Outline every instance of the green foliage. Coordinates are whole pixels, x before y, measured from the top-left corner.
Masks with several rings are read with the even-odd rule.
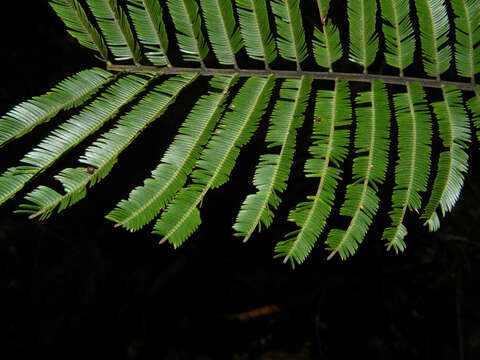
[[[356,100],[356,105],[368,105],[366,106],[357,106],[357,127],[355,137],[356,156],[353,163],[353,178],[354,182],[347,186],[346,199],[340,210],[340,214],[351,218],[347,229],[332,229],[329,234],[326,243],[328,247],[333,252],[329,255],[330,259],[337,251],[342,259],[354,254],[359,245],[362,241],[378,209],[380,199],[377,194],[378,186],[383,183],[387,166],[388,158],[390,117],[386,87],[381,81],[371,83],[371,91],[359,93]]]
[[[171,15],[176,25],[176,34],[179,46],[183,54],[183,58],[187,61],[196,61],[201,62],[205,58],[209,51],[209,50],[201,30],[201,17],[198,5],[195,1],[185,0],[168,0],[168,7]]]
[[[421,192],[426,192],[431,158],[431,120],[423,89],[418,84],[414,83],[406,86],[408,92],[395,94],[394,103],[398,129],[398,157],[395,173],[395,180],[396,184],[392,198],[393,205],[390,214],[392,226],[384,230],[383,237],[387,242],[388,249],[393,246],[396,252],[405,250],[406,245],[403,239],[407,234],[407,230],[403,223],[407,209],[418,212],[421,206]]]
[[[348,13],[350,33],[350,52],[349,56],[350,60],[362,66],[365,74],[367,72],[367,68],[372,64],[375,59],[378,48],[378,38],[375,32],[377,6],[376,4],[376,0],[348,0]]]
[[[127,60],[132,59],[138,65],[141,61],[140,47],[132,32],[130,25],[125,13],[122,8],[117,5],[117,0],[87,0],[91,10],[95,17],[106,39],[108,45],[116,60]]]
[[[216,56],[220,64],[229,65],[234,65],[238,67],[236,63],[235,55],[244,45],[240,32],[235,20],[233,12],[232,3],[228,1],[214,0],[201,0],[201,4],[210,40]]]
[[[307,197],[308,201],[299,203],[289,215],[289,220],[295,222],[300,229],[287,234],[287,239],[278,243],[275,249],[277,257],[285,257],[284,261],[290,260],[292,265],[303,262],[312,249],[314,245],[324,228],[334,202],[336,189],[342,173],[341,167],[348,153],[351,118],[350,94],[347,82],[341,82],[335,81],[335,90],[321,90],[317,93],[314,128],[312,136],[312,145],[309,150],[313,157],[307,160],[305,167],[306,176],[319,178],[316,195]]]
[[[82,71],[71,77],[64,80],[55,87],[49,92],[43,95],[35,97],[16,106],[4,116],[0,118],[0,147],[12,140],[20,137],[31,131],[37,126],[49,120],[56,115],[62,110],[67,110],[79,106],[91,97],[103,86],[113,79],[113,75],[106,71],[97,68]]]
[[[448,33],[449,27],[447,11],[443,0],[415,0],[420,30],[420,38],[425,71],[429,76],[438,77],[450,67],[451,55],[451,46],[445,46],[448,40]]]
[[[238,76],[215,76],[210,82],[210,90],[207,95],[203,95],[192,110],[180,129],[179,133],[166,152],[157,168],[152,173],[152,177],[146,180],[144,185],[135,189],[130,193],[129,198],[118,203],[117,207],[108,214],[107,218],[130,230],[137,230],[147,224],[157,216],[160,210],[164,209],[174,196],[183,186],[196,163],[204,146],[210,138],[212,131],[225,109],[229,90],[238,80]]]
[[[104,40],[89,20],[81,4],[76,0],[53,0],[49,3],[68,28],[68,33],[78,40],[81,45],[93,50],[97,50],[106,62],[108,59],[108,50]]]
[[[307,51],[299,4],[299,0],[273,0],[271,3],[273,13],[274,13],[278,32],[277,43],[280,54],[282,57],[288,60],[293,61],[297,64],[297,69],[300,70],[300,63],[306,59],[307,55]]]
[[[267,228],[271,225],[274,215],[273,209],[277,209],[281,201],[277,193],[283,192],[286,188],[295,149],[296,130],[302,126],[305,111],[310,93],[312,79],[303,77],[299,79],[289,79],[284,81],[280,93],[280,98],[277,102],[271,118],[271,123],[266,138],[268,148],[280,147],[280,152],[273,154],[265,154],[261,156],[257,166],[253,182],[258,191],[254,194],[248,195],[244,202],[233,227],[237,232],[236,236],[242,236],[246,242],[257,226],[260,228],[260,221]]]
[[[209,190],[220,186],[227,182],[241,148],[248,143],[266,109],[275,80],[271,77],[265,78],[252,77],[247,81],[233,101],[231,107],[239,110],[232,112],[227,112],[201,155],[191,176],[192,182],[189,186],[181,190],[155,225],[154,233],[163,235],[162,241],[168,241],[176,247],[182,244],[197,228],[201,224],[200,213],[197,207]]]
[[[382,16],[384,21],[382,29],[384,34],[387,50],[385,54],[386,61],[389,65],[400,69],[402,75],[403,70],[413,63],[413,58],[415,47],[414,31],[409,16],[410,8],[408,0],[380,0]]]
[[[470,132],[469,121],[462,102],[461,96],[461,92],[452,87],[442,88],[443,101],[439,101],[432,104],[433,108],[438,120],[440,136],[444,145],[448,149],[440,154],[440,158],[438,164],[438,169],[430,199],[421,218],[425,219],[432,231],[437,230],[440,226],[438,217],[436,210],[440,206],[443,215],[452,209],[459,197],[462,186],[463,186],[464,176],[468,169],[468,156],[465,150],[470,141]]]
[[[158,218],[152,231],[174,247],[180,246],[201,224],[200,209],[209,192],[228,182],[241,151],[253,137],[262,120],[269,122],[264,153],[255,159],[254,192],[246,197],[234,222],[235,235],[249,240],[257,229],[270,227],[277,218],[289,182],[298,180],[290,168],[299,161],[297,131],[307,131],[313,120],[313,129],[305,147],[310,154],[303,165],[307,186],[302,200],[287,215],[294,228],[275,246],[275,256],[293,265],[304,262],[323,233],[329,259],[338,253],[343,260],[356,252],[370,228],[381,204],[389,207],[389,224],[382,236],[387,249],[406,250],[406,216],[419,217],[433,230],[439,229],[439,215],[451,211],[459,197],[468,168],[468,151],[471,145],[470,125],[480,129],[480,89],[476,84],[480,67],[480,3],[473,0],[380,0],[378,8],[376,0],[345,0],[347,27],[330,14],[338,14],[339,1],[259,0],[87,0],[91,14],[77,0],[50,0],[51,6],[67,26],[67,31],[83,45],[98,52],[109,70],[128,72],[115,75],[100,69],[85,70],[63,81],[46,94],[24,101],[0,118],[0,148],[68,109],[79,108],[22,158],[21,163],[0,174],[0,205],[67,153],[105,127],[109,127],[87,147],[77,166],[66,167],[53,177],[64,190],[40,185],[28,193],[18,211],[42,220],[71,206],[87,196],[87,190],[105,178],[121,158],[121,153],[155,121],[161,121],[166,108],[178,109],[188,88],[195,88],[195,104],[150,176],[105,216],[117,226],[135,232]],[[388,165],[395,173],[392,198],[387,200],[381,191],[389,184],[385,178]],[[335,72],[348,69],[348,61],[361,66],[364,74]],[[405,77],[421,66],[430,79]],[[441,143],[438,159],[432,156],[432,144]],[[181,69],[178,60],[200,63]],[[382,66],[399,76],[382,75]],[[256,68],[253,60],[263,61],[263,69]],[[441,78],[447,70],[452,83]],[[200,80],[211,75],[206,88]],[[334,216],[342,221],[332,227]],[[248,70],[239,66],[248,62]]]
[[[170,65],[167,54],[169,44],[164,22],[162,8],[156,0],[129,0],[128,9],[141,44],[149,51],[144,54],[152,64],[159,66]]]
[[[469,78],[480,72],[480,48],[478,45],[480,41],[480,2],[473,0],[452,0],[451,5],[456,16],[455,21],[455,36],[456,40],[455,45],[455,59],[458,73],[462,76]]]
[[[235,0],[239,17],[241,33],[244,39],[247,53],[251,58],[264,61],[266,68],[269,68],[269,64],[273,62],[277,56],[277,50],[275,44],[275,39],[270,29],[267,10],[265,0]]]
[[[31,179],[48,168],[65,153],[77,145],[100,128],[105,122],[115,116],[120,109],[134,99],[144,89],[148,82],[145,78],[134,75],[129,75],[122,78],[105,90],[102,95],[82,110],[79,114],[75,115],[60,125],[36,147],[22,158],[22,165],[9,169],[0,176],[2,186],[0,188],[0,204],[7,200],[20,190]]]
[[[198,76],[192,73],[174,77],[157,86],[152,90],[145,94],[144,98],[129,112],[119,119],[116,126],[87,148],[84,155],[78,161],[86,167],[82,168],[66,168],[54,177],[64,186],[65,194],[61,195],[46,187],[37,188],[34,192],[28,195],[26,199],[38,205],[36,207],[29,207],[28,213],[32,213],[31,217],[40,216],[47,219],[58,205],[58,212],[74,204],[86,196],[87,185],[91,187],[107,176],[117,161],[119,155],[148,125],[159,117],[175,100],[179,93]]]

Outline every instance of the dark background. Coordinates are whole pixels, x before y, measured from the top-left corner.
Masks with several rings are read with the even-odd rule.
[[[2,324],[7,333],[6,345],[1,347],[9,359],[21,359],[31,352],[68,358],[167,359],[342,359],[351,356],[379,359],[459,359],[459,343],[463,344],[465,359],[475,359],[480,355],[479,260],[478,224],[480,219],[480,180],[478,142],[471,149],[471,167],[460,199],[452,214],[443,219],[440,232],[432,234],[413,221],[407,240],[407,252],[397,255],[385,252],[383,243],[378,240],[385,223],[377,221],[355,256],[344,262],[337,258],[328,262],[320,241],[305,263],[294,270],[272,258],[274,244],[292,229],[279,214],[272,229],[255,236],[246,244],[233,237],[231,228],[237,211],[245,196],[252,189],[246,180],[253,172],[264,134],[256,135],[241,157],[229,183],[208,195],[202,209],[203,223],[198,232],[177,250],[157,245],[159,238],[150,234],[148,229],[132,234],[114,228],[103,216],[135,186],[139,185],[155,166],[181,121],[181,108],[166,113],[167,123],[154,125],[122,155],[121,162],[105,180],[89,192],[89,196],[74,207],[41,224],[12,213],[31,186],[0,208],[1,290],[8,304],[4,308]],[[31,1],[26,8],[2,11],[2,71],[0,87],[0,114],[4,114],[17,103],[45,92],[66,77],[90,66],[102,66],[89,50],[83,48],[66,33],[63,25],[45,1]],[[0,163],[2,172],[42,139],[68,113],[1,150]],[[33,183],[45,183],[62,168],[73,165],[92,138]],[[281,215],[303,198],[305,184],[300,181],[290,183]],[[298,157],[306,156],[301,140]],[[293,170],[300,175],[302,162]]]

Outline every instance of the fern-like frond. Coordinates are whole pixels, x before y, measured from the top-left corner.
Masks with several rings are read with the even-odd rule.
[[[132,59],[137,64],[141,64],[141,56],[140,47],[136,39],[133,35],[128,19],[121,7],[117,4],[117,0],[86,0],[100,27],[108,45],[116,60],[127,60]]]
[[[480,72],[480,2],[477,0],[452,0],[451,5],[456,16],[455,21],[455,36],[456,40],[455,45],[455,59],[459,75],[469,78]]]
[[[317,64],[322,67],[328,68],[331,73],[333,71],[332,64],[341,58],[343,54],[342,46],[341,45],[339,31],[337,27],[331,23],[331,21],[326,20],[321,30],[317,27],[314,28],[313,53]]]
[[[168,37],[163,19],[163,14],[162,9],[157,0],[128,0],[128,10],[130,15],[140,42],[148,51],[144,55],[155,65],[160,66],[171,65],[167,55],[168,48],[169,44]]]
[[[410,9],[409,0],[380,0],[382,17],[384,21],[382,28],[385,39],[387,52],[385,54],[386,62],[391,66],[398,68],[402,77],[403,75],[403,70],[407,67],[412,64],[415,46],[414,30],[409,15]]]
[[[203,67],[203,59],[207,56],[209,49],[202,32],[201,27],[201,16],[196,0],[168,0],[167,2],[170,13],[176,28],[176,35],[180,49],[183,54],[184,60],[200,62]]]
[[[49,4],[66,25],[68,33],[79,41],[80,44],[90,49],[98,51],[106,63],[108,60],[108,50],[103,39],[96,29],[90,22],[81,4],[76,0],[51,0]]]
[[[20,137],[31,131],[37,126],[48,121],[55,116],[62,110],[67,110],[79,106],[95,94],[100,89],[115,77],[110,73],[101,69],[95,68],[82,71],[64,80],[44,95],[34,97],[17,105],[5,115],[0,118],[0,147],[12,140]]]
[[[422,87],[417,83],[406,83],[407,92],[395,94],[394,99],[395,113],[398,125],[398,159],[395,171],[395,180],[396,184],[392,198],[392,208],[390,215],[392,222],[392,226],[386,229],[383,234],[383,239],[386,240],[388,250],[393,246],[396,252],[404,250],[406,246],[403,239],[407,234],[407,230],[403,223],[407,209],[418,212],[421,206],[421,197],[419,193],[427,190],[427,183],[430,170],[431,138],[432,134],[430,114]]]
[[[347,186],[346,199],[340,210],[340,214],[351,218],[350,224],[346,230],[338,229],[331,229],[326,242],[328,249],[332,251],[328,258],[329,260],[338,252],[342,260],[354,254],[359,245],[362,241],[371,224],[372,220],[378,209],[379,199],[377,195],[378,185],[383,183],[388,162],[390,114],[386,89],[382,81],[374,81],[371,86],[371,91],[359,93],[356,99],[357,126],[355,138],[355,145],[357,152],[353,165],[353,175],[354,183]]]
[[[57,207],[59,212],[84,198],[87,192],[87,186],[92,187],[108,175],[115,164],[121,152],[128,147],[135,138],[152,122],[162,115],[165,110],[173,103],[180,92],[196,78],[199,74],[187,73],[169,79],[157,86],[145,95],[139,103],[128,113],[120,118],[116,126],[88,148],[79,161],[86,167],[77,169],[67,168],[54,177],[62,184],[65,191],[60,197],[56,196],[54,202],[51,196],[52,192],[43,187],[37,189],[25,198],[38,206],[28,206],[26,213],[30,213],[32,218],[39,216],[43,219],[49,217]],[[21,209],[26,206],[20,205]],[[49,200],[44,202],[45,198]]]
[[[432,104],[433,108],[438,120],[440,136],[444,145],[448,149],[440,154],[437,173],[430,198],[421,217],[426,220],[431,231],[438,230],[440,223],[437,213],[439,205],[443,216],[452,209],[459,197],[464,181],[464,175],[468,169],[468,154],[464,151],[470,141],[470,132],[469,121],[463,105],[462,96],[461,92],[450,86],[442,88],[443,97],[443,101],[439,101]]]
[[[280,98],[277,102],[271,117],[271,124],[267,133],[266,140],[268,148],[280,147],[280,151],[274,154],[270,153],[262,155],[256,169],[253,182],[257,189],[257,193],[248,195],[243,204],[233,228],[238,232],[234,235],[244,237],[245,243],[258,225],[260,230],[260,223],[264,224],[267,229],[273,221],[274,214],[273,210],[277,209],[281,201],[279,194],[286,189],[295,150],[297,128],[302,126],[305,112],[309,97],[312,81],[311,77],[303,77],[299,79],[289,79],[284,81],[280,93]]]
[[[451,55],[451,49],[448,43],[448,37],[449,25],[447,13],[444,0],[415,0],[420,30],[420,38],[425,72],[430,76],[439,78],[440,74],[444,73],[450,67]]]
[[[351,118],[350,94],[347,81],[335,81],[335,90],[318,90],[316,98],[315,119],[312,137],[313,143],[309,149],[313,158],[307,160],[305,167],[306,176],[320,178],[315,196],[307,196],[308,201],[300,203],[289,213],[289,220],[294,222],[301,228],[286,235],[286,240],[278,242],[275,249],[276,257],[284,257],[284,262],[290,260],[293,267],[297,263],[302,263],[311,251],[316,241],[322,232],[335,200],[335,191],[342,171],[341,166],[348,153]]]
[[[188,116],[176,137],[162,158],[160,163],[152,173],[152,177],[146,180],[143,186],[136,187],[130,194],[128,200],[122,200],[117,205],[105,218],[117,222],[116,226],[122,226],[131,231],[138,230],[155,218],[174,196],[176,192],[182,188],[200,155],[202,149],[210,137],[212,131],[225,109],[229,90],[238,81],[238,76],[224,76],[220,75],[214,77],[210,82],[210,90],[208,94],[202,96]]]
[[[162,242],[167,240],[176,247],[180,246],[185,240],[189,236],[197,229],[201,222],[200,213],[197,207],[210,189],[216,188],[227,182],[241,148],[249,141],[267,107],[274,84],[273,75],[266,78],[251,77],[247,81],[233,101],[231,107],[233,111],[226,113],[214,135],[207,145],[200,158],[192,175],[193,183],[180,191],[172,203],[168,206],[166,211],[156,223],[154,232],[163,236]]]
[[[15,183],[16,187],[0,188],[0,204],[2,203],[19,191],[32,177],[48,168],[65,153],[77,145],[87,137],[99,129],[108,120],[115,116],[118,111],[126,104],[136,97],[137,94],[142,91],[147,84],[148,80],[135,75],[128,75],[109,87],[102,95],[85,108],[78,114],[73,116],[61,125],[48,136],[35,148],[24,156],[21,162],[27,164],[8,169],[0,178],[16,178]]]
[[[300,0],[272,0],[271,3],[272,10],[275,15],[275,19],[278,33],[277,44],[280,55],[285,59],[295,62],[297,66],[297,70],[301,70],[300,63],[306,59],[308,53],[305,38],[300,9]]]
[[[480,87],[479,85],[476,89],[475,96],[471,98],[468,102],[468,106],[473,116],[472,117],[472,121],[474,125],[477,130],[477,137],[480,142]]]
[[[348,0],[348,15],[350,34],[350,52],[349,56],[350,60],[362,66],[365,74],[367,72],[367,68],[372,64],[375,59],[378,48],[378,37],[375,31],[376,19],[377,5],[375,0]]]
[[[245,42],[246,50],[249,56],[257,60],[264,61],[266,69],[269,69],[269,64],[273,62],[277,56],[277,50],[275,44],[274,38],[270,29],[267,10],[265,0],[235,0],[239,17],[240,29],[242,36]]]
[[[206,24],[209,37],[215,54],[220,64],[229,65],[234,65],[235,68],[238,68],[235,55],[244,45],[240,32],[234,17],[232,5],[231,1],[215,0],[201,0],[201,4]]]

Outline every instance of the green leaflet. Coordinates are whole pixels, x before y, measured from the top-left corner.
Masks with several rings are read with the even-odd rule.
[[[48,136],[35,148],[23,157],[21,163],[26,164],[9,169],[0,177],[4,179],[0,182],[6,185],[0,188],[0,204],[10,198],[24,186],[31,178],[47,169],[66,152],[77,145],[87,137],[99,129],[108,120],[115,116],[118,111],[147,86],[148,80],[135,75],[129,75],[121,79],[111,86],[98,98],[76,115],[73,116],[61,125]]]
[[[469,78],[480,72],[480,2],[476,0],[452,0],[451,5],[455,14],[455,59],[459,75]]]
[[[163,19],[162,9],[157,0],[128,0],[128,9],[141,44],[149,51],[145,53],[145,55],[151,63],[158,66],[171,65],[167,56],[168,46],[168,37]]]
[[[330,21],[326,21],[321,30],[315,27],[314,31],[313,48],[314,57],[319,66],[330,69],[328,70],[333,72],[332,64],[341,58],[343,54],[338,28],[333,25]]]
[[[384,21],[382,28],[384,33],[387,51],[385,57],[388,64],[399,69],[402,77],[403,75],[403,70],[407,67],[412,64],[415,47],[414,31],[409,16],[410,9],[409,0],[380,0],[382,17]]]
[[[236,69],[238,66],[234,55],[244,46],[242,38],[234,17],[232,5],[231,1],[217,0],[201,0],[201,5],[205,20],[210,41],[220,64],[229,65],[233,65]]]
[[[307,55],[307,49],[299,4],[299,0],[272,0],[270,3],[274,14],[278,32],[277,45],[281,56],[286,59],[295,62],[297,66],[297,70],[301,70],[300,63],[306,59]]]
[[[78,40],[80,44],[88,48],[99,52],[104,61],[108,62],[108,50],[102,37],[90,22],[81,4],[76,0],[51,0],[49,4],[66,25],[69,30],[67,30],[69,34]]]
[[[392,226],[384,230],[382,238],[386,240],[388,250],[393,246],[396,252],[404,250],[406,246],[403,239],[408,234],[403,222],[407,209],[418,212],[421,206],[421,197],[419,193],[427,190],[427,182],[430,171],[431,139],[432,134],[430,114],[422,87],[417,83],[406,83],[407,92],[395,94],[394,99],[395,113],[398,125],[398,157],[395,173],[396,184],[392,198],[393,205],[390,214]]]
[[[231,107],[234,111],[226,113],[214,135],[207,145],[200,158],[192,175],[192,184],[181,190],[156,223],[154,233],[163,235],[162,243],[167,240],[176,247],[180,246],[201,224],[200,213],[197,207],[209,190],[219,187],[226,182],[242,147],[249,141],[267,107],[274,83],[274,77],[269,75],[268,79],[255,77],[249,78],[233,101]]]
[[[199,9],[196,1],[188,0],[168,0],[167,2],[169,10],[176,27],[176,35],[181,52],[182,51],[184,60],[189,61],[196,61],[203,64],[203,60],[207,55],[209,51],[208,47],[201,30],[201,18]]]
[[[437,115],[440,135],[444,145],[448,149],[440,154],[437,173],[430,198],[421,217],[426,220],[431,231],[437,230],[440,226],[440,222],[437,213],[437,208],[440,207],[443,216],[452,209],[459,197],[464,180],[464,175],[468,169],[468,154],[464,151],[470,142],[470,130],[468,118],[464,108],[460,91],[452,87],[442,87],[443,101],[439,101],[432,104],[436,117]]]
[[[474,125],[477,130],[477,137],[480,142],[480,87],[479,85],[476,89],[476,95],[469,100],[468,102],[468,106],[473,116],[472,121]]]
[[[31,131],[37,126],[48,121],[55,116],[62,110],[67,110],[80,105],[90,98],[102,87],[113,79],[113,74],[98,68],[82,71],[64,80],[51,90],[43,95],[34,97],[17,105],[5,115],[0,118],[0,147],[12,140],[20,137]]]
[[[117,125],[88,148],[80,160],[85,168],[66,168],[54,177],[64,186],[65,194],[60,194],[45,187],[38,187],[25,198],[36,205],[20,205],[21,208],[26,208],[31,218],[39,216],[44,219],[50,216],[57,206],[59,212],[74,204],[85,197],[87,186],[93,186],[107,176],[117,161],[119,155],[152,122],[162,115],[166,108],[173,103],[180,92],[188,85],[197,78],[198,74],[188,73],[168,79],[146,94],[132,110],[118,120]]]
[[[426,73],[430,76],[439,78],[438,77],[449,68],[451,59],[451,48],[447,43],[449,26],[446,8],[443,0],[415,0],[420,30],[420,38],[422,50],[424,68]]]
[[[271,123],[266,138],[268,148],[281,147],[277,153],[270,153],[262,155],[256,169],[253,182],[257,189],[257,193],[248,195],[243,204],[233,228],[238,232],[234,235],[244,237],[244,243],[251,236],[256,227],[263,223],[267,229],[272,222],[274,215],[273,210],[278,208],[281,200],[278,194],[286,189],[295,150],[297,129],[302,126],[310,92],[312,81],[311,77],[299,79],[288,79],[283,82],[280,92],[280,98],[275,105],[271,118]]]
[[[127,60],[132,59],[137,64],[141,63],[141,58],[140,47],[133,34],[127,18],[121,7],[117,5],[117,0],[86,0],[99,25],[108,45],[116,60]]]
[[[367,68],[372,64],[375,59],[378,48],[378,38],[375,32],[376,17],[371,14],[376,14],[377,10],[376,0],[348,0],[348,14],[350,34],[350,52],[349,56],[350,60],[362,66],[365,74],[367,72]]]
[[[346,81],[335,81],[335,90],[318,90],[316,100],[315,119],[312,137],[312,144],[309,151],[313,157],[307,160],[305,167],[306,176],[320,178],[315,196],[307,196],[307,201],[299,203],[289,214],[289,220],[295,222],[299,229],[286,235],[286,240],[278,242],[275,249],[276,257],[284,257],[284,262],[290,260],[293,267],[297,263],[302,263],[311,251],[316,241],[322,232],[334,202],[336,188],[340,178],[342,164],[348,152],[351,118],[350,92]]]
[[[340,214],[351,218],[350,224],[346,230],[338,229],[331,229],[326,242],[328,249],[332,251],[328,258],[329,260],[338,252],[342,260],[354,254],[365,235],[379,206],[379,199],[377,195],[378,186],[383,183],[388,162],[390,114],[386,89],[382,81],[376,81],[371,84],[372,91],[359,93],[356,100],[356,105],[369,104],[370,106],[356,108],[357,118],[357,128],[355,138],[355,145],[357,152],[353,165],[353,178],[354,182],[347,186],[346,199],[340,210]]]
[[[273,62],[277,56],[277,50],[275,46],[275,41],[270,29],[267,10],[265,0],[235,0],[239,17],[241,34],[244,40],[248,55],[254,59],[264,61],[266,69],[269,69],[269,64]]]
[[[122,226],[131,231],[136,231],[154,219],[182,187],[186,181],[200,155],[202,149],[210,137],[212,131],[225,109],[229,91],[238,79],[238,75],[230,76],[219,75],[212,78],[210,82],[210,90],[207,94],[202,96],[190,113],[180,129],[178,134],[162,158],[160,163],[152,173],[152,177],[147,179],[143,185],[134,189],[130,194],[128,200],[121,200],[114,209],[105,217],[117,223],[116,226]]]

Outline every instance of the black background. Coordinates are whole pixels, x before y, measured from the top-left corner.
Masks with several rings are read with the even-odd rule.
[[[132,234],[114,228],[103,216],[153,169],[181,121],[182,113],[177,109],[166,114],[167,124],[155,124],[121,156],[121,162],[109,177],[89,192],[89,196],[74,207],[42,223],[12,213],[31,186],[0,208],[1,289],[3,298],[7,300],[2,322],[7,333],[5,351],[10,359],[21,359],[30,352],[70,358],[165,359],[342,359],[351,356],[367,356],[371,359],[459,359],[459,336],[462,340],[466,359],[475,359],[480,353],[479,245],[476,228],[480,218],[480,183],[478,143],[474,142],[471,152],[471,167],[460,199],[454,211],[444,219],[439,233],[431,234],[419,225],[410,226],[406,252],[400,255],[385,252],[379,236],[385,223],[377,222],[354,257],[344,262],[337,258],[328,262],[320,241],[306,262],[294,270],[272,258],[274,244],[292,229],[279,216],[272,229],[255,236],[246,244],[233,237],[231,228],[237,210],[251,187],[246,180],[251,177],[264,135],[256,135],[241,157],[230,183],[208,195],[202,207],[203,223],[198,232],[177,250],[157,245],[159,238],[145,230]],[[45,92],[66,77],[90,66],[103,66],[89,50],[83,48],[66,33],[63,25],[45,1],[32,1],[25,7],[2,11],[2,71],[0,87],[0,113],[4,114],[17,103]],[[0,150],[1,171],[13,165],[60,121],[69,113]],[[73,152],[34,183],[45,183],[59,170],[73,164],[90,140]],[[303,197],[304,183],[290,182],[282,213]],[[241,314],[259,308],[265,309],[265,314],[240,320]],[[300,173],[303,164],[293,170]]]

